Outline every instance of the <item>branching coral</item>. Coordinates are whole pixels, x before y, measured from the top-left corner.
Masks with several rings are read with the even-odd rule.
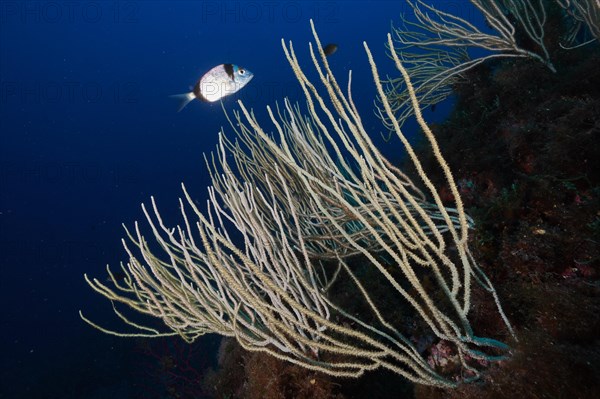
[[[306,97],[308,119],[286,101],[283,113],[267,107],[276,137],[267,134],[252,112],[239,102],[241,113],[235,113],[231,123],[239,141],[231,141],[221,135],[216,154],[207,159],[213,180],[206,211],[202,212],[184,189],[185,201],[179,200],[184,224],[173,228],[166,227],[153,200],[151,214],[144,206],[144,212],[163,255],[157,255],[155,245],[149,245],[137,224],[134,232],[127,232],[137,254],[123,241],[129,257],[123,282],[111,274],[113,287],[85,277],[92,288],[114,302],[122,302],[138,312],[160,318],[169,329],[189,341],[208,332],[234,337],[247,350],[267,352],[277,358],[332,375],[357,377],[370,370],[384,367],[417,383],[445,387],[478,378],[483,364],[503,358],[509,347],[495,339],[478,337],[469,319],[472,291],[476,286],[488,292],[508,333],[514,335],[493,287],[472,256],[468,244],[470,220],[464,210],[457,186],[433,135],[423,119],[413,86],[396,52],[391,53],[404,79],[414,111],[456,202],[454,208],[446,208],[398,123],[391,119],[396,137],[402,142],[423,184],[422,190],[378,151],[366,130],[351,95],[350,81],[345,95],[330,68],[311,21],[317,52],[310,46],[311,57],[327,97],[306,77],[291,43],[282,42],[284,52]],[[416,343],[421,339],[443,343],[456,367],[442,370],[427,362],[425,350]],[[384,93],[372,54],[365,42],[365,48],[382,105],[389,118],[394,113]],[[356,312],[336,295],[334,286],[342,285],[364,311]],[[161,336],[159,331],[131,322],[120,312],[116,313],[144,336]],[[389,300],[398,305],[391,310]]]

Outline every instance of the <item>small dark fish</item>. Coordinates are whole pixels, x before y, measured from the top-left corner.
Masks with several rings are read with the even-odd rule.
[[[328,44],[324,47],[323,48],[324,53],[326,56],[330,56],[335,53],[338,49],[338,45],[331,43],[329,44]]]
[[[170,96],[180,100],[179,111],[181,111],[188,103],[194,99],[209,102],[215,102],[226,96],[233,94],[243,88],[253,77],[253,72],[233,64],[222,64],[213,68],[204,74],[198,81],[192,92]]]
[[[430,107],[431,111],[434,112],[435,112],[436,106],[436,104],[432,104]]]

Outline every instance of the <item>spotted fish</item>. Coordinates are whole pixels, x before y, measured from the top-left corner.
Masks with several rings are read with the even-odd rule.
[[[191,92],[170,96],[180,100],[178,112],[182,110],[188,103],[195,99],[207,102],[215,102],[242,89],[254,76],[252,72],[235,64],[221,64],[211,69],[202,76],[197,82]]]

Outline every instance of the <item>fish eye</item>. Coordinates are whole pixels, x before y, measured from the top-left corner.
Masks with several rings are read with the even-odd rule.
[[[244,75],[246,71],[243,69],[239,69],[239,71],[238,71],[240,75]]]

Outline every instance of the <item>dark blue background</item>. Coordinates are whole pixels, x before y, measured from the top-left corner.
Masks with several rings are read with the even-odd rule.
[[[135,357],[128,357],[129,341],[103,335],[80,321],[78,309],[94,320],[111,327],[114,319],[108,301],[92,292],[83,280],[83,272],[104,280],[106,263],[116,267],[126,255],[121,246],[122,223],[129,225],[143,217],[139,204],[154,194],[166,220],[175,223],[181,181],[202,204],[209,183],[202,155],[213,150],[221,126],[230,132],[219,104],[193,103],[177,114],[177,102],[167,96],[187,91],[203,73],[215,65],[231,61],[254,71],[255,78],[243,91],[225,100],[226,109],[236,108],[236,98],[255,109],[266,130],[272,130],[264,109],[286,96],[299,99],[300,91],[281,49],[281,37],[293,41],[306,69],[311,69],[307,44],[312,39],[308,19],[313,17],[323,43],[336,42],[340,49],[330,60],[339,81],[346,83],[348,70],[353,69],[353,94],[368,129],[379,143],[381,127],[373,114],[374,87],[362,43],[367,40],[383,74],[395,72],[384,50],[385,35],[407,6],[398,1],[238,2],[95,1],[73,2],[7,1],[0,2],[1,45],[0,50],[0,265],[1,333],[0,398],[65,397],[129,397],[125,369],[135,364]],[[397,141],[381,146],[393,162],[402,158],[401,145]],[[437,3],[464,16],[473,14],[463,1]],[[448,105],[426,115],[431,122],[447,114]],[[409,136],[414,125],[406,127]]]

